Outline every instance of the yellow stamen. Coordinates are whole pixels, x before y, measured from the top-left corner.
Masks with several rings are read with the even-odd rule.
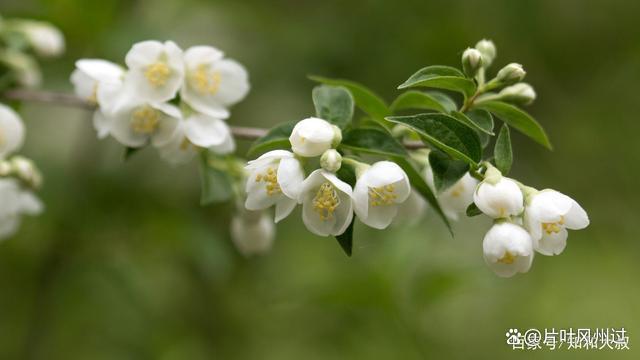
[[[325,221],[333,218],[333,214],[336,209],[340,204],[340,200],[338,195],[333,185],[329,182],[324,182],[319,188],[313,200],[313,206],[322,221]]]
[[[371,206],[390,205],[394,203],[397,197],[395,193],[395,189],[394,185],[387,185],[380,187],[370,187],[368,193],[371,205]]]
[[[264,182],[267,194],[267,195],[271,196],[279,194],[282,192],[277,180],[277,173],[275,169],[271,167],[269,167],[266,172],[261,174],[257,174],[255,180],[257,182]]]
[[[505,251],[505,253],[502,258],[498,259],[499,264],[500,263],[507,264],[511,264],[516,260],[517,256],[518,255],[514,255],[507,251]]]
[[[209,72],[209,66],[205,64],[200,64],[194,72],[190,76],[190,80],[192,85],[200,94],[205,95],[213,95],[217,93],[220,87],[221,79],[221,74],[217,71]]]
[[[563,217],[562,215],[560,219],[558,222],[550,223],[542,223],[542,229],[548,234],[546,235],[550,235],[553,233],[559,233],[562,229],[562,224],[563,226],[565,222]]]
[[[134,111],[132,117],[131,126],[134,132],[141,134],[149,134],[154,133],[157,128],[159,123],[160,117],[159,111],[147,106],[141,108]]]
[[[148,66],[145,71],[144,74],[150,84],[155,87],[160,87],[165,85],[168,79],[171,74],[171,70],[165,62],[160,61],[155,63]]]

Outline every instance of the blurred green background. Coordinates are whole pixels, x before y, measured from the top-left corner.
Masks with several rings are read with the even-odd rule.
[[[513,358],[636,359],[640,325],[640,263],[638,191],[640,148],[633,132],[640,131],[637,84],[640,79],[640,2],[627,0],[441,1],[174,0],[121,1],[117,0],[1,0],[0,13],[5,17],[30,17],[52,21],[66,33],[68,50],[62,59],[43,62],[45,88],[71,92],[68,78],[77,57],[100,57],[121,63],[132,42],[149,39],[173,39],[185,48],[197,44],[212,44],[246,65],[251,75],[252,91],[246,100],[234,108],[230,123],[263,127],[312,115],[309,74],[349,78],[368,85],[389,100],[399,94],[394,88],[418,68],[430,64],[458,65],[461,51],[485,36],[498,45],[498,67],[513,61],[523,63],[540,98],[529,110],[546,128],[556,149],[550,153],[517,133],[513,176],[538,188],[554,187],[577,199],[590,214],[591,227],[570,234],[567,250],[558,257],[537,256],[530,273],[503,280],[493,275],[482,260],[481,240],[490,224],[486,219],[463,220],[455,224],[456,238],[449,237],[440,221],[431,215],[415,227],[398,227],[380,233],[357,225],[354,256],[347,259],[334,239],[317,237],[304,230],[297,212],[280,224],[274,250],[267,256],[245,259],[232,247],[227,230],[231,206],[198,207],[199,187],[196,164],[172,169],[148,149],[122,164],[120,147],[112,140],[97,141],[87,111],[25,103],[23,115],[29,131],[23,154],[36,159],[47,180],[40,195],[48,207],[42,216],[26,219],[18,235],[0,244],[0,359],[330,359]],[[513,352],[504,342],[508,328],[571,328],[627,328],[632,350],[619,352],[574,350]]]

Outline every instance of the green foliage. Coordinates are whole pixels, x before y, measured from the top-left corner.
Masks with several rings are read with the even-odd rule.
[[[493,136],[495,134],[490,130],[492,130],[489,126],[493,127],[493,123],[489,124],[486,123],[486,117],[479,117],[484,120],[480,122],[475,121],[467,114],[456,111],[451,113],[451,116],[458,120],[472,129],[482,134],[487,135]],[[489,112],[484,112],[487,114]]]
[[[388,117],[387,120],[397,123],[406,125],[421,135],[424,140],[455,158],[467,161],[470,165],[475,166],[480,162],[482,154],[482,150],[478,134],[468,126],[461,123],[455,118],[446,114],[436,113],[426,113],[409,116],[400,116]]]
[[[494,149],[494,160],[497,168],[501,171],[503,175],[507,175],[511,168],[513,160],[513,155],[509,128],[507,124],[504,124],[501,129],[496,141]]]
[[[429,153],[429,163],[433,173],[434,181],[434,185],[437,193],[441,192],[453,185],[464,176],[469,169],[469,165],[463,161],[453,159],[445,153],[437,150],[434,150]]]
[[[142,147],[135,148],[131,147],[125,147],[123,152],[122,157],[123,161],[127,161],[134,155],[139,152],[142,148]]]
[[[426,92],[414,90],[410,90],[401,94],[395,99],[390,108],[393,113],[395,113],[399,110],[410,109],[433,110],[440,112],[447,113],[454,111],[457,107],[456,103],[448,96],[442,93],[434,91],[430,91]]]
[[[329,122],[343,129],[347,127],[352,121],[354,110],[354,101],[352,95],[346,88],[326,85],[321,85],[314,88],[312,94],[313,101],[316,111],[316,116]]]
[[[297,121],[293,121],[280,124],[271,129],[266,135],[258,139],[253,143],[248,151],[248,156],[253,157],[262,153],[272,150],[285,148],[289,148],[290,146],[289,138]]]
[[[373,118],[379,120],[383,120],[385,116],[389,115],[390,111],[384,100],[377,95],[371,90],[360,84],[349,80],[337,79],[333,79],[317,76],[309,76],[310,79],[314,81],[329,85],[346,87],[352,95],[356,105],[364,112]]]
[[[350,257],[352,254],[353,241],[353,237],[355,216],[348,227],[344,233],[335,237],[341,247],[344,251],[346,255]]]
[[[474,204],[476,203],[472,203],[467,207],[466,211],[466,215],[469,217],[474,217],[482,214],[482,211]]]
[[[476,90],[476,84],[465,76],[462,72],[455,68],[447,66],[434,65],[423,68],[419,70],[410,77],[402,84],[398,86],[398,90],[413,87],[429,87],[449,90],[459,92],[468,97],[472,96]]]
[[[383,130],[374,128],[355,128],[344,132],[341,147],[349,149],[354,151],[358,151],[380,155],[398,156],[406,156],[407,152],[402,144],[391,136],[389,133]]]
[[[482,109],[488,110],[503,121],[521,132],[540,144],[549,149],[553,148],[542,126],[526,112],[513,105],[498,101],[487,101],[476,104],[476,107]]]
[[[232,182],[227,172],[212,166],[209,162],[209,153],[205,151],[201,153],[200,160],[201,197],[200,204],[204,206],[214,203],[224,202],[229,200],[234,196]]]

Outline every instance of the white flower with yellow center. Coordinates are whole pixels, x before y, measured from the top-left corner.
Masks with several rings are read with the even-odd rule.
[[[243,66],[233,60],[223,58],[224,54],[217,49],[209,46],[197,46],[187,49],[184,54],[185,78],[180,92],[182,100],[199,112],[223,119],[229,116],[228,108],[243,99],[249,91],[248,73]]]
[[[245,256],[249,256],[263,254],[269,251],[273,244],[275,236],[275,226],[273,221],[266,212],[242,211],[241,213],[234,216],[231,221],[231,237],[234,244],[239,251]]]
[[[331,148],[336,137],[341,137],[339,129],[325,120],[312,117],[300,121],[295,125],[289,138],[293,152],[304,157],[313,157],[322,155],[327,150]]]
[[[403,203],[409,196],[411,192],[411,187],[406,173],[395,163],[388,161],[381,161],[375,163],[361,174],[357,181],[353,192],[354,208],[356,214],[363,223],[371,227],[378,229],[383,229],[389,226],[397,214],[399,205]]]
[[[76,62],[76,68],[71,75],[70,81],[74,86],[76,95],[91,102],[98,103],[98,90],[101,84],[121,84],[124,74],[124,69],[120,66],[114,63],[100,59],[81,59]]]
[[[353,212],[352,189],[350,185],[337,178],[335,174],[325,171],[327,170],[318,169],[313,172],[304,180],[298,202],[303,204],[302,215],[303,221],[309,231],[320,236],[335,236],[343,234],[353,219]]]
[[[36,215],[42,212],[43,206],[39,199],[30,191],[22,189],[17,180],[3,177],[0,181],[0,213],[0,239],[6,238],[14,234],[17,230],[20,224],[22,214],[31,215]]]
[[[157,103],[168,101],[174,98],[181,85],[184,78],[184,65],[182,51],[174,42],[168,41],[164,43],[156,41],[144,41],[135,44],[127,54],[125,60],[129,70],[125,78],[125,85],[132,94],[145,101]]]
[[[530,270],[534,255],[531,237],[528,232],[518,225],[507,222],[495,223],[484,237],[483,244],[483,251],[485,261],[491,270],[499,276],[504,277],[510,277],[518,273],[524,273]]]
[[[473,194],[479,181],[473,177],[468,173],[467,173],[455,183],[437,195],[438,202],[445,215],[452,220],[458,220],[460,214],[464,214],[467,208],[473,201]],[[426,171],[426,180],[431,189],[435,191],[433,172],[430,166],[427,166]]]
[[[559,255],[565,248],[568,235],[567,229],[576,230],[586,228],[589,224],[589,219],[587,214],[583,208],[573,199],[555,190],[546,189],[532,195],[528,199],[524,218],[526,227],[529,231],[533,239],[535,250],[544,255]]]
[[[304,172],[300,163],[291,152],[283,150],[275,150],[266,153],[254,160],[248,162],[245,168],[248,173],[246,186],[247,198],[244,206],[249,210],[262,210],[275,205],[275,222],[278,222],[288,216],[295,207],[302,188],[304,177]]]
[[[490,168],[485,175],[485,179],[478,185],[476,190],[473,195],[474,202],[479,209],[488,216],[496,219],[519,215],[523,212],[524,208],[522,191],[517,183],[513,180],[509,178],[501,176],[495,168]]]
[[[101,113],[109,123],[109,130],[112,136],[118,141],[124,145],[130,147],[140,147],[145,145],[150,141],[155,146],[161,146],[167,143],[171,140],[174,133],[182,116],[180,110],[176,107],[167,103],[159,104],[154,104],[142,103],[144,104],[129,105],[119,110],[112,114]]]
[[[0,104],[0,160],[21,147],[24,140],[25,128],[20,116],[12,109],[4,104]]]

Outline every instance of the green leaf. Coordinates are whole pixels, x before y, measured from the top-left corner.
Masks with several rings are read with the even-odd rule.
[[[410,90],[398,96],[392,104],[390,108],[393,113],[397,112],[398,110],[413,109],[434,110],[439,112],[448,113],[455,110],[457,106],[455,102],[451,98],[444,94],[437,92],[425,92],[414,90]]]
[[[494,160],[497,168],[501,171],[503,175],[507,175],[512,167],[513,156],[509,128],[507,124],[504,124],[501,129],[496,141],[494,148]]]
[[[478,109],[473,109],[465,113],[469,119],[485,130],[484,132],[480,132],[479,135],[482,147],[485,148],[488,144],[490,140],[490,137],[495,135],[493,131],[494,126],[494,122],[493,117],[489,111]]]
[[[429,164],[432,170],[436,192],[440,193],[453,185],[465,175],[469,169],[469,165],[463,161],[453,159],[445,153],[437,150],[434,150],[429,153]]]
[[[130,159],[131,157],[142,149],[142,147],[135,148],[131,147],[125,147],[123,153],[122,157],[123,161],[126,161]]]
[[[451,112],[451,116],[455,118],[472,129],[480,133],[493,136],[495,135],[492,131],[485,128],[474,121],[466,114],[457,111]],[[489,114],[488,111],[484,113]]]
[[[387,120],[397,123],[403,124],[408,126],[418,133],[426,141],[455,158],[467,161],[474,166],[481,160],[482,154],[482,149],[478,135],[474,130],[463,124],[451,116],[439,113],[427,113],[408,116],[402,116],[388,117]]]
[[[469,217],[473,217],[479,215],[483,214],[482,213],[478,207],[474,204],[476,203],[472,203],[467,207],[466,211],[466,215]]]
[[[476,86],[474,82],[466,77],[462,72],[457,69],[452,67],[435,65],[437,66],[429,66],[419,70],[397,88],[400,89],[421,86],[450,90],[459,92],[468,97],[472,96],[476,90]]]
[[[356,173],[356,172],[353,166],[348,164],[348,163],[343,162],[340,168],[336,173],[336,176],[341,180],[345,182],[350,185],[351,185],[352,189],[355,185],[357,180]]]
[[[289,138],[294,127],[297,122],[295,121],[280,124],[271,129],[266,135],[256,140],[248,151],[247,155],[250,157],[272,150],[279,149],[287,149],[291,147],[290,145]]]
[[[549,149],[553,149],[547,135],[541,125],[526,112],[512,105],[498,101],[487,101],[478,103],[476,107],[481,109],[488,110],[503,121],[545,147]]]
[[[200,204],[204,206],[209,204],[223,202],[230,200],[233,195],[233,189],[229,178],[226,172],[222,171],[211,166],[208,162],[208,152],[203,152],[201,156],[200,166],[201,188],[201,197]]]
[[[374,128],[356,128],[348,130],[343,133],[343,138],[340,146],[351,150],[381,155],[390,155],[394,156],[398,155],[403,156],[408,155],[403,145],[394,138],[387,132],[383,130]]]
[[[308,76],[311,80],[329,85],[342,86],[350,91],[354,99],[357,106],[364,112],[371,116],[380,120],[384,119],[384,117],[389,115],[390,112],[384,100],[382,99],[371,90],[360,84],[352,81],[340,79],[333,79],[317,76]]]
[[[346,254],[349,258],[352,254],[353,238],[353,230],[355,218],[354,218],[344,233],[335,237],[338,242]]]
[[[452,229],[448,219],[439,204],[433,192],[426,182],[424,178],[411,162],[406,159],[406,158],[398,156],[393,159],[406,173],[412,186],[418,191],[437,213],[445,224],[452,236],[453,234]]]
[[[354,101],[352,95],[346,88],[326,85],[321,85],[313,88],[312,96],[316,111],[316,116],[329,122],[343,129],[350,124],[353,117],[354,109]]]

